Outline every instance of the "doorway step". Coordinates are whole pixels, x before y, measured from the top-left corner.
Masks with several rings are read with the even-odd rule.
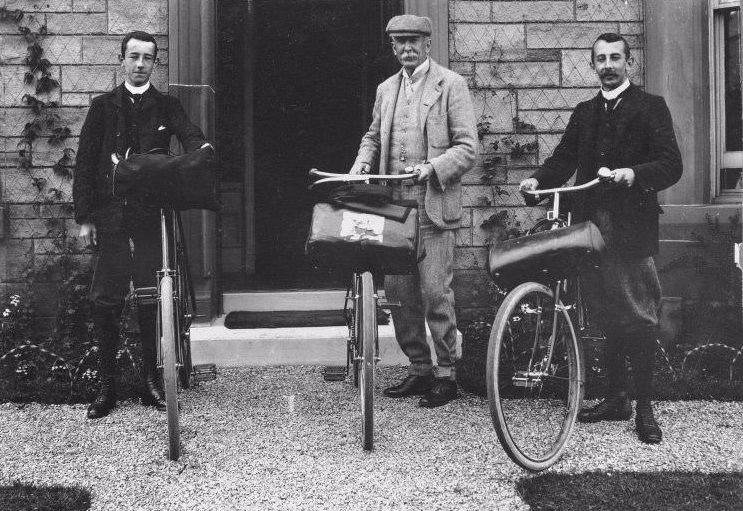
[[[214,364],[221,367],[284,365],[313,365],[340,366],[346,364],[346,340],[349,332],[346,326],[332,326],[273,328],[229,329],[224,326],[226,315],[234,311],[246,311],[267,312],[342,310],[345,298],[345,290],[298,290],[284,291],[227,292],[223,294],[224,314],[209,323],[195,323],[190,330],[193,364]],[[408,361],[395,340],[393,325],[379,325],[379,348],[381,365],[407,365]],[[461,334],[457,335],[457,350],[461,354]],[[428,332],[428,342],[432,342]]]

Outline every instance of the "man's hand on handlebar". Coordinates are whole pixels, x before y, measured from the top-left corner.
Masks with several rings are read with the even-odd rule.
[[[413,167],[406,167],[405,172],[410,173],[416,174],[415,180],[419,183],[424,183],[428,181],[434,171],[433,166],[429,163],[425,163],[421,164],[418,164]]]
[[[355,162],[352,167],[349,173],[353,175],[367,174],[371,174],[371,165],[367,163],[361,162]]]
[[[533,191],[538,189],[539,183],[537,179],[533,178],[528,178],[521,181],[519,185],[519,191],[523,192],[526,191]]]
[[[95,225],[92,223],[85,223],[80,226],[80,229],[78,235],[84,247],[93,247],[97,245],[97,231]]]
[[[601,181],[616,186],[630,187],[634,184],[635,178],[635,172],[630,168],[622,168],[611,170],[606,167],[601,167],[598,172],[598,176]]]

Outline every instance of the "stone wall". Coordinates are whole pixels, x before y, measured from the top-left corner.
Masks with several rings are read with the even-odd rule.
[[[589,47],[598,34],[612,30],[627,36],[638,63],[632,77],[636,83],[643,83],[643,45],[642,0],[602,0],[518,1],[450,0],[449,42],[450,66],[469,80],[481,132],[481,154],[477,167],[465,177],[465,223],[457,234],[455,286],[458,306],[467,317],[488,310],[490,280],[487,274],[487,243],[508,231],[524,228],[543,213],[539,208],[524,208],[515,186],[552,152],[576,103],[595,95],[597,82],[589,66]],[[0,197],[6,216],[5,237],[0,240],[0,296],[23,286],[28,268],[54,264],[60,249],[54,241],[62,233],[76,230],[71,211],[71,183],[55,175],[52,168],[65,146],[76,150],[81,126],[91,99],[121,81],[117,56],[122,35],[134,29],[146,30],[158,36],[160,63],[152,79],[160,90],[167,90],[168,46],[167,0],[4,0],[3,5],[9,10],[20,9],[34,17],[25,16],[21,26],[48,27],[42,45],[61,87],[45,100],[60,102],[56,111],[73,135],[60,147],[51,147],[44,137],[34,144],[33,165],[29,172],[18,168],[18,145],[24,125],[32,119],[32,111],[21,103],[23,95],[34,91],[24,83],[26,43],[14,21],[0,21]],[[47,317],[55,311],[54,283],[47,281],[48,292],[37,293],[46,300],[40,306]],[[42,190],[35,186],[33,178],[47,180]]]
[[[167,0],[3,0],[0,5],[9,11],[20,10],[25,14],[20,23],[7,19],[0,22],[0,198],[4,213],[4,236],[0,241],[0,297],[12,292],[25,293],[29,269],[49,269],[47,276],[34,279],[39,316],[51,318],[58,310],[54,267],[60,257],[63,238],[72,239],[77,229],[72,216],[71,181],[55,174],[52,168],[65,147],[76,150],[80,131],[92,97],[111,89],[122,80],[118,57],[123,34],[133,30],[144,30],[157,35],[159,64],[153,76],[153,83],[161,90],[167,90],[168,76]],[[71,137],[58,146],[51,146],[45,135],[33,143],[33,166],[27,170],[19,168],[18,143],[25,125],[34,119],[33,111],[22,102],[24,94],[34,94],[34,87],[24,84],[25,64],[28,44],[19,30],[19,25],[37,32],[44,25],[47,33],[41,39],[44,55],[52,64],[52,77],[59,82],[61,88],[38,98],[44,101],[57,101],[59,108],[48,110],[61,116],[58,125],[70,127]],[[77,246],[78,257],[85,260],[89,255]]]
[[[596,95],[599,83],[590,66],[590,48],[596,37],[603,32],[619,32],[629,41],[636,64],[630,76],[634,83],[643,85],[643,0],[482,1],[449,0],[449,49],[450,67],[467,78],[471,89],[481,138],[480,157],[476,168],[464,177],[465,225],[458,231],[455,284],[457,305],[462,320],[488,312],[487,305],[492,291],[487,271],[487,246],[492,240],[508,236],[507,232],[527,228],[544,213],[542,208],[525,208],[516,185],[531,173],[555,148],[576,104]]]

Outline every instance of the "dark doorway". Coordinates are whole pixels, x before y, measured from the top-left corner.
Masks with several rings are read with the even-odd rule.
[[[254,5],[254,133],[255,231],[256,261],[255,274],[248,280],[248,287],[273,289],[339,287],[346,284],[315,273],[304,256],[304,247],[315,197],[307,189],[309,168],[335,172],[347,172],[355,157],[361,136],[369,125],[377,84],[396,71],[397,65],[384,34],[385,23],[392,16],[402,12],[402,0],[255,0]]]

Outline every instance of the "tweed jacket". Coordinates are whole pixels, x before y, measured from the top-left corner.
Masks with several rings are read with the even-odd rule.
[[[73,183],[73,197],[76,223],[93,223],[100,232],[115,232],[121,229],[123,221],[123,203],[113,196],[107,179],[112,167],[110,156],[115,152],[119,155],[125,154],[127,149],[124,135],[127,129],[125,117],[122,112],[122,102],[126,100],[123,83],[111,91],[93,99],[81,132]],[[169,149],[172,134],[176,136],[187,153],[197,149],[207,141],[201,130],[190,122],[179,101],[175,98],[161,93],[151,86],[141,100],[142,116],[145,120],[138,128],[140,152],[145,152],[158,148]],[[143,211],[141,216],[146,216],[152,212]]]
[[[657,193],[677,182],[682,174],[682,162],[669,111],[662,97],[646,93],[634,85],[630,85],[613,112],[616,124],[607,155],[598,155],[597,142],[601,112],[605,105],[600,92],[595,98],[578,104],[571,117],[563,137],[551,156],[543,164],[532,177],[538,179],[540,188],[550,188],[562,185],[577,171],[575,184],[583,184],[596,177],[599,166],[599,158],[609,162],[612,169],[631,168],[635,174],[635,181],[630,188],[621,187],[599,190],[595,188],[574,195],[572,210],[577,221],[589,219],[599,206],[610,212],[613,226],[614,249],[627,256],[645,257],[657,253],[659,216],[662,211],[657,199]]]
[[[461,177],[473,167],[477,155],[478,143],[475,117],[468,87],[463,77],[439,65],[432,60],[423,88],[419,121],[427,147],[427,161],[433,166],[434,175],[427,183],[425,202],[426,212],[434,224],[443,229],[453,229],[459,227],[462,215]],[[386,174],[389,156],[390,140],[395,107],[404,70],[400,70],[378,86],[371,124],[367,133],[363,136],[356,161],[379,166],[379,174]]]

